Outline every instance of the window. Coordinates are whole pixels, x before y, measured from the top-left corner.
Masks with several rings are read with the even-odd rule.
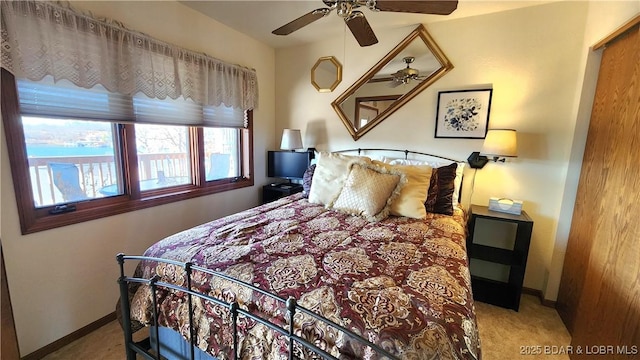
[[[22,125],[29,169],[29,178],[31,186],[34,206],[38,208],[72,202],[82,201],[102,197],[102,190],[106,184],[115,184],[116,188],[123,188],[120,162],[116,160],[116,151],[117,145],[113,126],[108,123],[91,121],[50,119],[38,117],[22,116]]]
[[[240,141],[240,134],[236,129],[214,128],[204,128],[204,143],[205,157],[206,181],[216,180],[228,177],[236,177],[240,176],[240,156],[238,145]]]
[[[191,154],[189,148],[189,127],[143,124],[136,124],[135,127],[137,156],[138,160],[138,181],[140,190],[145,191],[192,183],[191,168],[190,164]]]
[[[65,91],[53,91],[45,87],[36,89],[16,81],[10,73],[2,69],[2,112],[14,185],[23,234],[35,232],[167,203],[253,185],[252,150],[252,113],[223,107],[201,107],[190,101],[170,100],[164,101],[138,96],[131,98],[106,92],[101,88],[86,90],[67,85]],[[179,116],[206,117],[218,127],[174,125],[172,119]],[[228,120],[240,116],[246,127],[231,127]]]

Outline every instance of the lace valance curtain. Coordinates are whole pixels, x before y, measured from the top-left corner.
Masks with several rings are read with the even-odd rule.
[[[100,20],[80,13],[58,3],[29,1],[1,1],[2,66],[17,77],[37,81],[49,75],[55,80],[65,79],[77,86],[89,89],[99,84],[109,91],[131,96],[141,92],[149,98],[164,99],[187,99],[204,106],[225,106],[245,110],[256,108],[258,101],[257,78],[255,70],[227,63],[211,57],[168,44],[143,34],[132,31],[113,21]]]

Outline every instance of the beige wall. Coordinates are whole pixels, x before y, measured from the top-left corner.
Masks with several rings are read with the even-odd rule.
[[[191,50],[200,51],[228,62],[255,68],[258,74],[260,102],[254,116],[255,133],[254,140],[256,186],[110,217],[25,236],[21,236],[5,140],[2,136],[1,181],[2,194],[1,205],[2,217],[1,234],[20,349],[22,357],[114,311],[118,293],[116,281],[118,274],[115,256],[118,252],[140,254],[151,244],[163,237],[207,221],[257,205],[259,201],[259,187],[266,182],[264,161],[266,148],[273,148],[275,127],[274,116],[274,81],[275,55],[273,49],[214,21],[176,2],[72,2],[73,7],[92,11],[96,16],[105,16],[124,22],[128,27]]]
[[[380,41],[376,46],[360,48],[350,35],[305,46],[276,50],[276,135],[284,128],[299,128],[303,130],[304,145],[331,150],[361,147],[390,147],[430,152],[463,160],[472,152],[480,149],[483,140],[434,139],[437,91],[492,86],[494,91],[489,126],[495,128],[514,128],[518,130],[519,157],[504,164],[491,163],[477,173],[472,203],[487,205],[489,196],[508,197],[523,200],[525,209],[535,222],[525,280],[525,287],[544,290],[548,299],[556,300],[558,281],[549,282],[549,278],[557,279],[563,263],[555,258],[566,242],[565,233],[560,240],[556,231],[570,221],[571,212],[564,211],[567,194],[575,191],[576,184],[566,182],[572,151],[581,154],[583,147],[573,145],[589,43],[585,45],[592,32],[593,23],[601,22],[599,29],[615,27],[621,23],[620,16],[594,16],[614,12],[631,17],[637,2],[607,2],[608,5],[572,1],[553,3],[474,17],[439,21],[425,26],[454,65],[454,69],[357,142],[353,141],[329,104],[416,27],[414,26],[376,33]],[[318,93],[309,83],[309,70],[320,56],[334,55],[343,65],[343,81],[333,93]],[[467,172],[470,180],[474,172]]]
[[[470,152],[479,150],[482,140],[457,140],[433,139],[437,91],[492,84],[494,92],[490,126],[513,127],[519,130],[520,157],[505,164],[490,164],[477,174],[473,203],[486,204],[489,196],[508,196],[525,201],[525,208],[536,221],[525,283],[528,287],[545,290],[547,299],[555,299],[573,205],[599,58],[588,51],[588,46],[640,11],[638,2],[567,2],[455,20],[444,20],[426,26],[454,64],[455,69],[357,142],[353,142],[329,104],[412,30],[414,25],[379,34],[380,44],[367,48],[359,48],[352,37],[331,39],[308,46],[274,50],[175,2],[73,2],[73,6],[92,11],[95,15],[115,18],[133,28],[163,40],[231,62],[255,68],[259,77],[260,106],[255,115],[256,186],[125,214],[21,237],[4,136],[1,151],[1,235],[21,352],[24,356],[113,311],[117,297],[115,253],[138,254],[158,239],[180,230],[258,204],[260,184],[266,183],[264,157],[265,149],[274,149],[283,128],[291,127],[303,129],[305,146],[316,146],[323,149],[382,146],[419,150],[466,159]],[[344,66],[343,81],[333,93],[317,93],[310,83],[310,69],[320,56],[335,55]]]

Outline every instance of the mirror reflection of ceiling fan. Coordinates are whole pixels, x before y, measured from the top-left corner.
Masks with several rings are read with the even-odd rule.
[[[424,78],[419,75],[419,70],[410,67],[410,64],[415,61],[415,57],[411,56],[407,56],[402,59],[406,64],[406,67],[392,74],[391,79],[392,81],[390,85],[391,87],[395,87],[404,84],[409,84],[413,80],[423,80]]]
[[[336,8],[338,16],[342,17],[356,39],[361,46],[369,46],[377,43],[378,41],[376,36],[368,22],[363,12],[356,10],[361,7],[365,7],[373,11],[380,11],[414,13],[427,14],[447,15],[453,12],[457,7],[458,0],[431,0],[409,1],[387,0],[322,0],[327,7],[314,10],[288,23],[271,32],[276,35],[287,35],[327,15]]]

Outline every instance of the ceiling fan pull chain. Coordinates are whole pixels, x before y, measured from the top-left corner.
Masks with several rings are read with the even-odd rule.
[[[345,21],[343,28],[343,65],[344,69],[347,69],[346,47],[346,45],[347,25]]]

